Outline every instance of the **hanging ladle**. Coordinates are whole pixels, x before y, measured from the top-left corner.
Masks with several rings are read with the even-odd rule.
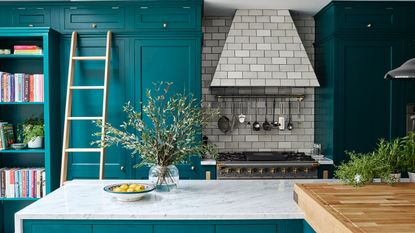
[[[291,102],[289,99],[288,104],[288,119],[289,117],[288,121],[289,121],[287,125],[287,129],[289,130],[292,130],[293,129],[293,125],[291,121]]]
[[[269,100],[265,99],[265,109],[266,107],[265,116],[265,121],[263,122],[263,126],[262,124],[264,130],[266,131],[270,131],[272,129],[272,125],[271,124],[268,120],[267,118],[268,110],[268,101]]]
[[[275,121],[275,117],[276,105],[276,101],[274,97],[273,102],[273,111],[272,109],[273,113],[273,117],[272,124],[274,127],[279,127],[280,125],[278,121]]]
[[[260,123],[257,121],[258,113],[258,99],[256,99],[255,106],[255,120],[252,126],[254,131],[260,131],[261,127]]]

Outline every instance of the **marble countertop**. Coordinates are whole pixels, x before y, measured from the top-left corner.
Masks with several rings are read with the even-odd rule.
[[[309,183],[326,182],[331,180],[198,180],[181,180],[178,188],[171,192],[152,192],[143,199],[136,202],[119,202],[102,190],[107,184],[123,183],[119,180],[77,180],[69,182],[60,188],[15,214],[16,232],[20,232],[22,220],[27,219],[58,219],[63,220],[67,219],[100,220],[186,220],[196,219],[207,220],[230,219],[303,219],[303,213],[297,206],[293,199],[293,187],[295,183]]]
[[[315,158],[317,162],[321,165],[333,165],[334,163],[332,159],[325,157],[321,158]],[[201,165],[205,166],[216,165],[216,160],[214,159],[202,159],[201,161]]]

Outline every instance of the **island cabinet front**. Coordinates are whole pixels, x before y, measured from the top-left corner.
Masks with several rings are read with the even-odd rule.
[[[160,220],[156,221],[146,220],[132,221],[108,220],[87,220],[83,221],[79,220],[24,220],[22,233],[118,233],[122,232],[141,233],[259,233],[313,233],[304,226],[308,225],[301,219],[285,219],[283,220],[194,220]]]

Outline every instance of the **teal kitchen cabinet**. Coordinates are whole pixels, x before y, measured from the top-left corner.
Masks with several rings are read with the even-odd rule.
[[[136,110],[141,108],[141,102],[145,104],[146,100],[145,93],[147,89],[154,89],[154,82],[173,82],[170,93],[180,92],[191,93],[199,100],[201,95],[200,58],[201,41],[199,37],[175,37],[173,38],[164,38],[138,39],[134,41],[135,81],[136,98],[135,104]],[[181,179],[194,179],[199,177],[196,166],[200,167],[200,160],[193,160],[187,165],[178,165],[180,172]],[[136,176],[140,178],[148,177],[148,168],[141,168],[136,170]]]
[[[216,233],[254,233],[258,232],[265,233],[273,233],[277,232],[277,225],[273,224],[261,225],[247,225],[241,224],[243,225],[216,225]]]
[[[51,24],[51,8],[47,6],[31,6],[25,7],[21,6],[23,7],[13,7],[11,11],[12,17],[12,22],[11,26],[18,27],[49,27]]]
[[[135,29],[139,29],[178,30],[190,29],[197,30],[201,27],[200,23],[201,21],[196,19],[201,18],[200,13],[201,11],[200,6],[182,5],[184,6],[158,6],[152,7],[144,6],[140,6],[135,9],[134,16],[134,25]]]
[[[360,2],[332,2],[320,11],[315,17],[316,26],[315,61],[315,71],[322,87],[315,89],[315,142],[322,144],[324,154],[332,158],[337,165],[345,159],[345,151],[367,152],[373,149],[380,138],[391,139],[405,134],[403,116],[407,99],[398,101],[394,97],[404,92],[409,92],[405,84],[384,80],[384,74],[388,71],[397,67],[408,58],[414,55],[405,55],[413,48],[406,40],[415,30],[409,26],[413,3],[398,3],[386,2],[382,3]]]
[[[126,25],[126,11],[125,7],[115,6],[117,5],[111,6],[108,5],[104,6],[69,6],[64,8],[63,11],[64,11],[63,30],[68,32],[77,31],[95,31],[104,32],[108,30],[115,32],[120,31],[125,29]]]
[[[215,229],[214,225],[204,224],[163,224],[158,225],[154,225],[154,233],[215,233]]]
[[[57,224],[50,224],[44,223],[46,224],[32,224],[31,227],[30,232],[33,233],[75,233],[73,232],[80,233],[91,233],[91,230],[92,226],[87,224],[72,225],[72,224],[63,225]]]
[[[92,233],[118,233],[122,232],[127,233],[153,233],[153,225],[145,225],[139,224],[141,225],[135,224],[107,224],[103,225],[97,224],[93,226]]]
[[[133,93],[132,84],[133,80],[127,77],[126,60],[127,40],[114,37],[112,43],[109,87],[108,94],[108,122],[114,125],[120,125],[125,119],[125,115],[122,110],[122,106],[131,99]],[[131,178],[131,171],[132,167],[129,152],[119,147],[114,146],[106,149],[105,179],[120,179]],[[99,173],[99,153],[93,153],[89,154],[81,153],[71,153],[68,160],[68,179],[91,178],[97,178]],[[74,90],[73,93],[72,116],[102,116],[102,90]],[[79,61],[75,64],[74,85],[88,85],[95,86],[103,85],[104,71],[104,61]],[[80,148],[87,148],[91,147],[90,143],[98,138],[91,135],[101,130],[90,121],[71,121],[71,131],[70,140],[71,147]],[[81,36],[78,39],[78,47],[77,54],[80,56],[99,56],[105,54],[105,42],[106,38],[101,36]],[[61,63],[63,77],[67,77],[67,67],[69,57],[70,37],[64,37],[62,45],[63,60]],[[61,84],[61,92],[66,94],[66,84],[67,78]],[[65,105],[65,99],[63,98],[61,102],[61,107],[63,112]]]

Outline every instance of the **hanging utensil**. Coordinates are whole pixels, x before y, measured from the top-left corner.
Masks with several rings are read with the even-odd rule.
[[[243,102],[240,102],[239,105],[240,109],[240,113],[238,117],[239,121],[239,123],[244,123],[246,119],[246,115],[244,114],[243,113],[243,109],[244,107]]]
[[[279,130],[284,131],[285,129],[285,116],[283,114],[285,113],[284,108],[284,103],[280,102],[281,115],[278,119]]]
[[[257,119],[258,115],[258,99],[256,99],[255,104],[255,120],[253,124],[253,130],[256,131],[260,131],[261,127],[260,123],[257,121],[258,117]]]
[[[272,113],[273,111],[273,116],[272,125],[275,127],[279,127],[279,123],[276,121],[275,120],[276,103],[275,97],[273,100],[273,108]]]
[[[265,108],[266,108],[265,112],[266,110],[265,115],[265,120],[262,125],[263,129],[266,131],[270,131],[272,129],[272,125],[268,121],[267,117],[268,113],[268,101],[269,100],[265,99]]]
[[[247,123],[246,121],[247,125],[251,125],[252,117],[251,118],[250,107],[251,104],[250,99],[247,104],[247,116],[249,117]]]
[[[230,131],[230,121],[228,117],[224,115],[222,115],[218,120],[218,126],[219,130],[223,132],[224,133],[226,133]],[[221,107],[220,111],[223,112],[223,107],[222,109],[223,105],[221,101]],[[225,103],[225,108],[226,106],[226,101]]]
[[[292,130],[293,129],[293,125],[291,121],[291,102],[289,99],[288,104],[288,121],[287,128],[288,130]]]

